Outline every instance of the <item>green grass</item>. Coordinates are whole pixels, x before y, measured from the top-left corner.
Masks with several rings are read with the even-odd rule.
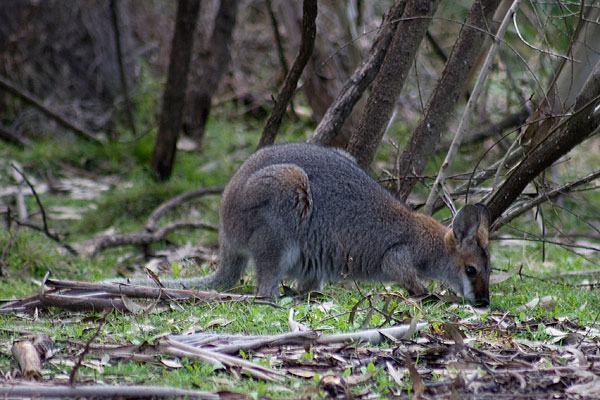
[[[64,164],[91,171],[101,177],[115,175],[116,179],[93,199],[75,199],[64,193],[48,191],[40,195],[45,206],[91,207],[78,220],[50,221],[50,226],[67,235],[67,242],[81,241],[109,228],[124,232],[140,230],[150,212],[163,201],[185,191],[201,186],[223,185],[254,148],[261,130],[223,119],[210,122],[201,152],[178,152],[172,179],[165,183],[155,183],[148,168],[153,141],[153,133],[130,143],[95,146],[69,138],[39,143],[24,150],[9,147],[3,150],[4,160],[19,160],[27,175],[41,180],[47,170],[61,171]],[[431,302],[419,305],[402,300],[403,288],[361,283],[360,290],[340,284],[328,284],[319,297],[304,300],[288,297],[278,299],[278,308],[250,303],[177,303],[146,314],[110,313],[96,343],[150,344],[165,334],[207,330],[217,332],[257,334],[286,333],[289,308],[296,308],[295,319],[311,328],[329,332],[346,332],[384,324],[385,315],[376,311],[366,320],[368,298],[376,310],[394,310],[393,317],[407,323],[414,317],[438,324],[447,321],[459,321],[473,316],[470,306]],[[593,268],[598,262],[598,254],[584,258],[556,246],[546,245],[543,260],[540,242],[492,241],[492,260],[495,267],[508,270],[523,264],[523,273],[491,287],[492,296],[489,314],[508,316],[523,326],[514,336],[535,340],[548,339],[540,322],[545,318],[567,318],[578,324],[591,325],[597,317],[599,300],[597,290],[588,291],[575,285],[582,279],[575,277],[556,277],[561,271]],[[140,271],[145,262],[137,248],[127,247],[106,250],[93,258],[71,255],[42,233],[24,228],[9,232],[3,227],[0,231],[0,250],[8,249],[3,259],[0,298],[22,297],[39,291],[38,283],[49,270],[53,277],[92,281]],[[78,382],[133,383],[151,383],[214,391],[244,392],[254,398],[265,397],[325,396],[319,380],[330,371],[322,367],[312,378],[286,377],[284,383],[269,383],[242,375],[239,379],[230,373],[199,362],[183,359],[181,368],[169,368],[158,363],[112,360],[95,368],[85,365],[78,371]],[[85,343],[95,332],[101,314],[50,309],[40,312],[38,317],[30,314],[0,315],[0,370],[14,370],[18,367],[10,354],[10,344],[27,332],[45,332],[53,339],[58,350],[55,360],[75,360],[81,349],[72,342]],[[352,388],[355,393],[367,390],[386,396],[394,384],[382,364],[367,364],[342,371],[331,371],[342,376],[373,372],[373,378]],[[161,223],[192,215],[213,223],[217,222],[218,196],[210,196],[182,206],[164,217]],[[150,249],[158,251],[192,242],[216,249],[216,234],[198,231],[172,233],[167,242],[153,244]],[[50,362],[44,365],[46,378],[63,382],[70,372],[72,365]],[[583,220],[547,212],[548,221],[564,226],[570,231],[586,228]],[[556,296],[555,307],[518,309],[534,297]],[[303,140],[307,130],[289,125],[283,127],[283,140]],[[183,275],[213,268],[205,261],[195,268],[184,260],[176,262]],[[513,222],[520,229],[539,235],[539,226],[524,219]],[[590,203],[600,208],[598,191],[586,194]],[[0,172],[0,185],[11,185],[8,175]],[[240,289],[248,291],[253,286],[251,275]],[[404,376],[404,394],[411,390],[411,380]],[[103,355],[88,353],[84,360],[100,360]],[[28,210],[38,209],[32,197],[27,197]],[[379,155],[381,161],[390,157],[389,147]],[[430,284],[429,289],[439,293],[440,285]],[[479,315],[477,320],[483,323],[490,315]],[[578,207],[568,199],[563,207]],[[305,355],[308,362],[313,356],[310,349]],[[487,335],[484,330],[467,334]],[[2,172],[9,168],[6,163],[1,163]],[[359,301],[358,312],[351,312]],[[165,273],[173,274],[172,265]],[[255,359],[261,364],[269,360]],[[254,359],[251,352],[245,356]]]

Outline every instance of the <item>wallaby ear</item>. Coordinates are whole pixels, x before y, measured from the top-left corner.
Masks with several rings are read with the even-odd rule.
[[[491,224],[491,215],[488,209],[484,204],[480,203],[476,203],[475,206],[477,207],[481,217],[480,225],[477,232],[477,236],[480,242],[483,247],[487,247],[488,243],[489,233],[489,228]]]
[[[473,239],[477,233],[481,220],[481,215],[478,206],[470,204],[466,204],[455,216],[452,223],[452,231],[453,231],[457,247],[461,247],[465,242]]]
[[[483,217],[481,223],[486,225],[485,226],[489,231],[489,227],[491,224],[491,215],[489,210],[485,204],[481,203],[476,203],[475,206],[477,207],[480,214]]]

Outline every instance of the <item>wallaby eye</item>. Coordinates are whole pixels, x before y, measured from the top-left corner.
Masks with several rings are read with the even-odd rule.
[[[470,277],[474,277],[477,273],[477,271],[475,267],[471,266],[466,266],[465,269],[465,273]]]

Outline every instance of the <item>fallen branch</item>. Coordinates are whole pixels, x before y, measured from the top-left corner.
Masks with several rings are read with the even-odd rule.
[[[209,194],[221,194],[225,188],[221,186],[215,186],[213,187],[204,187],[196,189],[183,193],[164,202],[155,209],[149,216],[145,225],[145,230],[152,231],[156,230],[156,225],[158,220],[164,213],[186,201]]]
[[[383,328],[366,330],[355,332],[332,334],[319,334],[313,331],[298,332],[276,335],[241,335],[213,334],[202,332],[189,335],[170,335],[169,338],[176,342],[185,344],[193,347],[212,346],[211,350],[230,353],[249,350],[254,350],[260,347],[276,344],[278,345],[287,344],[309,343],[327,345],[337,343],[359,342],[365,341],[375,345],[391,338],[399,340],[411,329],[411,324],[405,324]],[[417,331],[428,325],[424,322],[418,322],[415,326]],[[260,342],[263,346],[257,346]]]
[[[30,93],[24,90],[19,88],[13,83],[4,77],[0,76],[0,88],[19,98],[24,102],[32,106],[40,111],[49,118],[54,120],[67,129],[71,130],[79,136],[95,143],[100,144],[103,142],[91,132],[75,123],[68,120],[63,116],[45,106],[42,101]]]
[[[157,347],[158,351],[181,357],[197,359],[216,367],[222,366],[234,367],[238,367],[256,378],[276,382],[282,382],[285,373],[262,366],[243,359],[213,351],[188,345],[180,341],[176,341],[172,340],[168,338],[161,339]]]
[[[135,385],[131,386],[109,385],[102,385],[80,386],[72,387],[68,386],[31,384],[2,384],[0,387],[0,397],[4,398],[27,397],[58,398],[172,398],[176,397],[193,398],[211,400],[217,400],[222,397],[217,394],[204,391],[199,391],[161,386],[147,386]]]
[[[47,279],[45,283],[52,288],[41,293],[21,299],[14,300],[0,306],[0,313],[24,312],[51,307],[57,307],[75,310],[88,310],[103,311],[115,309],[123,311],[131,311],[125,301],[128,297],[142,299],[167,301],[190,300],[209,302],[224,301],[247,301],[255,304],[276,305],[268,300],[251,295],[231,293],[220,293],[213,291],[206,291],[179,289],[171,289],[146,286],[132,285],[125,283],[100,283],[65,280]]]
[[[167,224],[154,232],[138,232],[110,235],[99,236],[91,239],[81,245],[83,253],[94,255],[98,252],[107,248],[112,247],[128,245],[144,246],[164,239],[167,234],[179,229],[206,229],[216,231],[217,229],[214,225],[200,221],[178,221]]]

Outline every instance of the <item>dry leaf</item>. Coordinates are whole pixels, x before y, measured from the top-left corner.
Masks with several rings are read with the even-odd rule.
[[[175,369],[180,368],[182,368],[182,365],[179,359],[175,358],[164,358],[160,360],[161,364],[169,368]]]
[[[403,386],[403,382],[402,381],[404,374],[395,369],[393,365],[388,361],[386,361],[386,367],[390,376],[397,385],[402,386]]]
[[[372,377],[374,373],[373,371],[362,374],[350,375],[348,376],[343,378],[343,379],[346,384],[351,386],[366,382],[367,381],[372,378]]]
[[[225,326],[234,321],[223,318],[217,318],[210,321],[206,324],[205,329],[207,329],[213,326]]]
[[[313,370],[298,368],[290,368],[286,370],[289,372],[287,373],[289,373],[296,376],[304,378],[311,378],[315,376],[316,372]]]
[[[536,296],[536,297],[531,300],[525,304],[518,307],[517,309],[518,311],[522,311],[527,309],[531,309],[535,307],[539,304],[540,300],[540,298]]]

